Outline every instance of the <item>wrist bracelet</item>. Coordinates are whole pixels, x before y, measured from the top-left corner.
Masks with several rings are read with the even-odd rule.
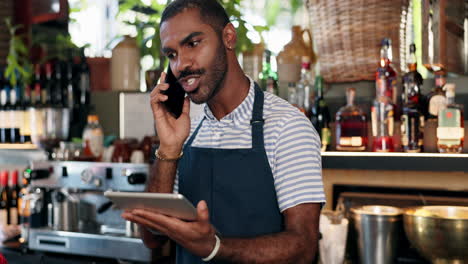
[[[155,152],[155,155],[158,160],[170,162],[174,162],[179,160],[183,155],[183,151],[182,150],[178,157],[174,158],[168,158],[161,155],[160,155],[159,151],[159,147]]]
[[[214,247],[211,253],[206,258],[202,258],[202,261],[207,262],[211,260],[215,257],[218,252],[220,248],[221,242],[219,237],[215,234],[215,236],[216,242]]]

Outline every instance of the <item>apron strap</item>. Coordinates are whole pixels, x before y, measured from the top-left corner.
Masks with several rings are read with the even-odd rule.
[[[203,119],[202,119],[194,132],[185,145],[186,146],[191,146],[202,125],[204,120],[205,120],[206,116],[204,116]]]
[[[264,94],[262,90],[258,86],[255,82],[255,94],[253,106],[252,118],[250,122],[252,127],[252,149],[264,149],[264,138],[263,129],[264,121],[263,116]]]

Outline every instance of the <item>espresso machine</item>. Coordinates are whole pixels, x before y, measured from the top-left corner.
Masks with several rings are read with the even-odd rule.
[[[151,262],[151,251],[145,247],[139,236],[136,225],[121,218],[122,211],[114,208],[111,203],[103,194],[106,190],[121,191],[143,191],[147,179],[149,175],[149,165],[145,164],[62,161],[43,161],[31,163],[24,176],[31,182],[23,199],[29,208],[29,222],[23,226],[22,237],[30,250],[89,256],[104,258],[109,258],[133,262]]]

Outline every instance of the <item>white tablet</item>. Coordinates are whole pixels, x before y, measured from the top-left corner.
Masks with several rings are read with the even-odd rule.
[[[162,193],[132,192],[121,192],[107,191],[103,194],[112,201],[117,208],[122,209],[149,209],[165,215],[179,218],[185,220],[197,220],[197,212],[195,207],[182,194]]]

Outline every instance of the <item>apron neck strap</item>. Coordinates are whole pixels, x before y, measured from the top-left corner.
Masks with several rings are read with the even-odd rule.
[[[252,127],[252,148],[264,148],[264,140],[263,129],[264,121],[263,116],[264,94],[262,90],[258,86],[255,82],[255,94],[254,101],[253,105],[252,118],[250,122]],[[202,125],[202,124],[206,117],[204,117],[201,121],[196,129],[192,135],[187,142],[185,146],[191,146]]]
[[[257,149],[264,149],[264,142],[263,127],[264,123],[263,114],[264,98],[264,94],[262,90],[258,86],[255,82],[255,96],[253,105],[252,118],[250,122],[252,127],[252,148]]]

